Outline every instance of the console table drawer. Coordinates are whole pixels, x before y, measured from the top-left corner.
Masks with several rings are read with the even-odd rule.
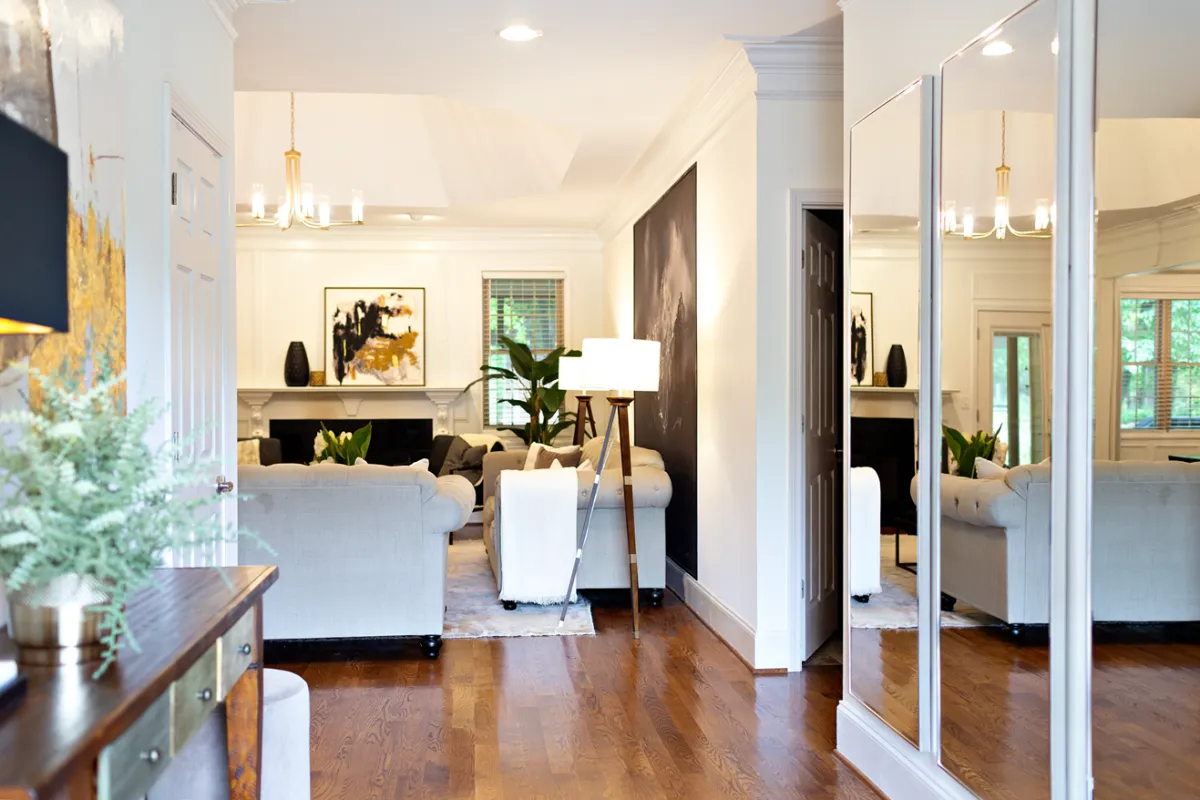
[[[194,663],[183,676],[172,685],[170,693],[171,699],[172,755],[178,755],[190,738],[219,703],[217,678],[218,648],[215,644]]]
[[[255,626],[255,616],[253,612],[244,614],[221,638],[218,644],[220,665],[218,696],[222,701],[242,675],[254,661],[257,656],[257,632]]]
[[[170,692],[159,697],[142,716],[135,721],[123,734],[102,750],[98,761],[97,784],[97,800],[130,800],[145,795],[165,770],[171,759],[171,713]]]

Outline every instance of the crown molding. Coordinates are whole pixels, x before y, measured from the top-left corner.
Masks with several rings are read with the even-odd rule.
[[[608,241],[641,216],[677,178],[696,162],[700,152],[746,104],[753,101],[756,84],[756,73],[742,52],[735,52],[710,84],[692,95],[684,102],[621,182],[614,194],[618,199],[597,230],[602,241]]]
[[[841,38],[809,36],[800,36],[743,42],[742,46],[758,78],[757,99],[764,100],[840,101],[843,97],[843,42]]]
[[[238,228],[237,251],[345,252],[488,253],[535,253],[559,255],[576,254],[598,254],[602,252],[602,242],[595,231],[584,229],[409,227],[370,227],[325,231],[292,230],[281,233],[277,228]]]
[[[217,17],[232,39],[236,39],[238,35],[233,23],[233,15],[242,6],[248,4],[249,0],[206,0],[209,6]]]
[[[837,4],[840,10],[844,13],[851,7],[855,0],[837,0]]]

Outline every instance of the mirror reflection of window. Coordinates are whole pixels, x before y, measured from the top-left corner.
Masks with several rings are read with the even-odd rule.
[[[1042,343],[1040,334],[1034,333],[993,334],[993,393],[991,429],[998,432],[998,439],[1006,450],[1003,463],[1010,468],[1022,464],[1036,464],[1044,458],[1044,450],[1042,418],[1046,410],[1043,392]]]

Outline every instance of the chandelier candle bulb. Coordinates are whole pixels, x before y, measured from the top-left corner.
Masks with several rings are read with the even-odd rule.
[[[952,233],[956,230],[957,226],[956,206],[953,201],[949,201],[945,205],[943,213],[943,232]]]
[[[314,202],[314,189],[311,183],[303,184],[302,195],[302,209],[304,216],[313,217],[315,213]]]
[[[965,207],[962,222],[963,228],[962,235],[965,237],[971,237],[974,233],[974,215],[971,207]]]
[[[356,189],[352,191],[352,201],[351,218],[353,223],[362,223],[364,220],[364,203],[362,190]]]
[[[1042,231],[1047,229],[1050,224],[1050,218],[1049,205],[1046,199],[1042,198],[1037,201],[1035,211],[1035,230]]]
[[[260,183],[254,183],[252,187],[251,209],[253,217],[258,220],[264,219],[266,215],[265,208],[265,203],[264,186]]]
[[[320,199],[318,208],[319,212],[319,223],[322,228],[329,228],[331,219],[331,209],[330,198],[326,195],[322,195]]]

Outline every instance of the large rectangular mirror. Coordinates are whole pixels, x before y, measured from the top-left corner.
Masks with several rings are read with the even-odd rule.
[[[990,29],[943,65],[941,145],[941,369],[943,385],[957,390],[943,408],[946,460],[940,480],[940,755],[943,766],[978,796],[1000,800],[1033,800],[1050,797],[1049,613],[1051,540],[1050,467],[1053,320],[1052,313],[1057,32],[1056,0],[1038,0]]]
[[[1099,0],[1097,45],[1096,228],[1092,549],[1093,672],[1092,687],[1094,798],[1103,799],[1196,797],[1200,790],[1200,762],[1194,757],[1200,733],[1200,454],[1200,196],[1200,88],[1192,78],[1200,68],[1196,34],[1200,27],[1200,4],[1186,0]]]
[[[919,742],[918,695],[918,626],[921,615],[918,601],[917,512],[909,490],[917,467],[918,330],[921,266],[919,230],[922,164],[922,95],[918,81],[850,128],[850,241],[847,261],[850,411],[848,445],[850,470],[846,484],[848,523],[850,686],[852,694],[910,742]]]

